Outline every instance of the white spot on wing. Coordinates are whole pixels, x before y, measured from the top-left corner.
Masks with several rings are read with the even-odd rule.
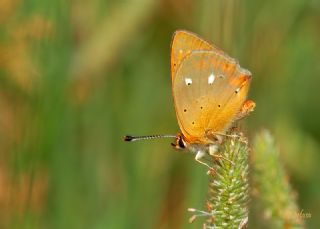
[[[186,85],[191,85],[192,83],[192,79],[190,78],[185,78],[185,81]]]
[[[235,93],[238,93],[240,90],[240,88],[237,88],[235,91]]]
[[[208,84],[211,85],[212,85],[215,79],[215,75],[212,73],[211,73],[208,78]]]

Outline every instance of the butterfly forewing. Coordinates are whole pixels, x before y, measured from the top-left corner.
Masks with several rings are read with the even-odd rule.
[[[220,52],[210,51],[192,51],[189,55],[184,58],[177,69],[173,82],[173,94],[176,112],[179,125],[182,132],[188,142],[197,143],[208,143],[208,133],[222,133],[227,129],[234,119],[246,98],[247,93],[251,76],[249,72],[241,68],[235,60]]]
[[[174,79],[176,70],[186,56],[190,55],[190,53],[194,51],[198,51],[203,50],[201,51],[209,50],[214,51],[218,53],[223,53],[223,51],[216,47],[210,44],[204,40],[200,38],[195,34],[187,31],[181,30],[179,30],[174,33],[171,46],[171,70],[172,82]]]

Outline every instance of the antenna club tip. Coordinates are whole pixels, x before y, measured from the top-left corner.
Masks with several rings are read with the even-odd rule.
[[[124,141],[132,141],[133,139],[133,137],[129,135],[125,135],[123,138]]]

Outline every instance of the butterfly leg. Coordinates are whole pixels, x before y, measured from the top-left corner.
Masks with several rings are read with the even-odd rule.
[[[209,148],[209,153],[212,157],[226,160],[227,161],[231,164],[234,165],[234,162],[223,156],[219,154],[216,154],[218,150],[218,146],[216,145],[210,145]]]
[[[236,164],[234,162],[230,160],[225,157],[224,157],[221,155],[213,155],[213,157],[217,158],[221,159],[220,158],[225,160],[229,162],[230,164],[234,166]]]
[[[223,140],[222,136],[224,137],[237,138],[242,142],[247,144],[247,140],[243,135],[241,132],[239,132],[235,134],[228,134],[216,132],[207,131],[207,137],[211,139],[215,139],[213,140],[219,139],[216,141],[220,144],[221,144]]]
[[[223,141],[223,137],[240,138],[241,138],[241,136],[237,134],[228,134],[216,132],[211,131],[213,130],[209,130],[205,132],[207,137],[215,142],[219,143],[220,145]]]
[[[195,158],[196,161],[203,165],[207,166],[209,169],[214,171],[214,169],[206,163],[200,160],[202,158],[207,154],[203,151],[199,150],[200,151],[197,151]]]

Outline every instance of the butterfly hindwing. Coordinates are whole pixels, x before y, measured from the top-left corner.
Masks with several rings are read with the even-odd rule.
[[[241,68],[236,61],[223,53],[224,52],[208,51],[192,51],[189,55],[185,57],[176,70],[175,76],[173,80],[173,94],[175,107],[179,125],[184,136],[190,142],[207,142],[208,140],[206,135],[207,131],[221,133],[231,124],[241,107],[246,98],[247,93],[251,76],[247,70]]]

